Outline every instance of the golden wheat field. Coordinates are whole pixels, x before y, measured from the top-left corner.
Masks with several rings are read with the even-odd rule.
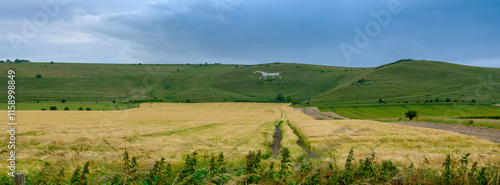
[[[17,136],[17,171],[27,171],[33,168],[39,168],[43,160],[68,168],[72,168],[90,160],[93,164],[111,165],[119,163],[125,150],[139,159],[141,165],[151,165],[162,157],[171,162],[181,162],[184,155],[195,151],[203,157],[223,152],[229,161],[242,161],[250,150],[260,150],[264,153],[270,153],[276,124],[282,120],[294,126],[307,137],[311,144],[313,152],[317,154],[316,158],[322,161],[342,163],[352,147],[355,152],[355,158],[363,158],[374,152],[378,160],[391,160],[405,164],[426,165],[430,167],[439,167],[447,154],[456,154],[471,153],[471,159],[480,163],[496,162],[500,160],[500,145],[486,140],[482,140],[452,132],[396,125],[372,121],[356,120],[315,120],[298,110],[294,110],[287,104],[253,103],[194,103],[188,104],[160,103],[143,103],[140,108],[118,111],[20,111],[16,114],[18,119]],[[294,160],[303,160],[306,153],[297,143],[298,137],[287,124],[280,124],[284,136],[280,146],[289,148]],[[8,158],[7,149],[1,152],[2,158]],[[2,137],[7,139],[7,132],[3,132]],[[2,148],[6,148],[6,142],[3,142]],[[1,119],[8,119],[3,114]]]

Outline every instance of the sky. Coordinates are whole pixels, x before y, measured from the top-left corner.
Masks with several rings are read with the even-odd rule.
[[[373,67],[403,59],[419,59],[441,61],[466,65],[489,67],[500,67],[500,1],[496,0],[369,0],[173,0],[145,0],[139,1],[115,0],[1,0],[0,5],[0,60],[27,59],[33,62],[128,63],[197,63],[254,64],[278,62],[357,67]]]

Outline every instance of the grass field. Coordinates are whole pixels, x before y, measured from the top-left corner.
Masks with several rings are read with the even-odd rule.
[[[487,104],[406,104],[402,105],[375,105],[343,106],[333,106],[319,107],[321,111],[330,112],[335,112],[343,116],[355,119],[391,119],[403,117],[405,112],[409,110],[417,110],[420,117],[437,117],[448,118],[471,117],[491,117],[500,115],[500,107],[495,105]]]
[[[270,156],[273,131],[280,120],[290,124],[280,124],[284,135],[280,146],[290,148],[293,163],[310,160],[319,165],[332,164],[343,164],[351,147],[355,150],[355,159],[363,158],[375,153],[378,160],[390,160],[399,164],[411,164],[432,168],[439,168],[447,154],[471,153],[471,160],[478,161],[480,165],[499,162],[500,158],[499,152],[500,146],[489,141],[477,139],[452,132],[395,125],[373,121],[351,120],[315,120],[285,104],[249,103],[207,103],[185,104],[161,103],[144,103],[137,109],[114,111],[18,111],[17,156],[18,171],[22,171],[33,177],[40,170],[44,168],[44,162],[49,162],[69,176],[73,169],[87,161],[92,161],[90,170],[94,176],[89,177],[97,181],[103,178],[102,174],[111,173],[119,168],[125,150],[132,156],[137,156],[141,168],[151,168],[155,160],[165,157],[167,162],[175,164],[183,161],[185,155],[196,151],[201,158],[223,152],[228,162],[228,168],[244,165],[246,153],[259,150],[269,158],[264,158],[264,164],[279,162],[277,158]],[[305,152],[296,142],[301,138],[310,144],[310,149],[320,157],[307,159]],[[2,151],[0,157],[7,158],[8,153]],[[290,126],[296,127],[297,135]],[[5,141],[1,147],[6,148]],[[7,115],[1,115],[2,120]],[[7,137],[4,132],[1,137]]]

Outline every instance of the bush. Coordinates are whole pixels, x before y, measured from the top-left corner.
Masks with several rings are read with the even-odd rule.
[[[65,103],[66,102],[65,99],[62,99],[61,103]]]
[[[51,105],[50,110],[57,110],[56,106],[52,106]]]
[[[282,102],[283,101],[285,101],[285,97],[281,94],[279,94],[278,96],[277,94],[276,101]]]
[[[113,100],[112,103],[116,103],[116,100]]]
[[[47,109],[43,108],[40,110],[44,111]]]
[[[79,107],[78,110],[83,110],[83,107]]]
[[[69,110],[69,108],[67,107],[65,107],[64,110]]]
[[[86,111],[91,111],[91,108],[86,108]]]
[[[292,103],[292,105],[295,105],[299,103],[297,100],[293,100]]]
[[[37,73],[36,78],[40,78],[39,79],[43,77],[39,74],[38,75]]]
[[[405,117],[407,117],[411,120],[416,117],[418,117],[418,111],[414,110],[409,110],[405,113]]]

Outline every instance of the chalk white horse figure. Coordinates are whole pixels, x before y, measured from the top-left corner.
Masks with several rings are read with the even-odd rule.
[[[261,71],[256,71],[253,73],[260,73],[263,75],[259,77],[260,80],[263,76],[266,80],[267,78],[267,76],[272,76],[273,78],[273,80],[276,76],[280,77],[281,80],[280,72],[273,73],[269,73]]]

